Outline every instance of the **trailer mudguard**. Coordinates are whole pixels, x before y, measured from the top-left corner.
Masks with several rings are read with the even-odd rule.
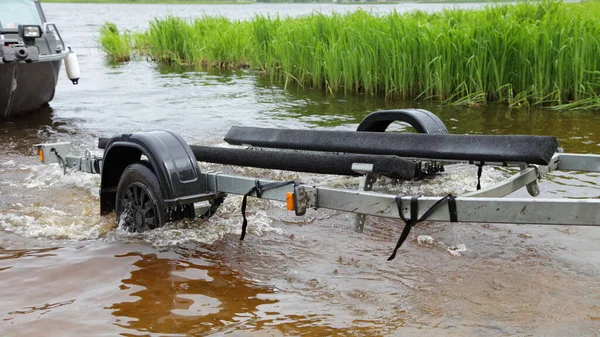
[[[395,121],[400,121],[408,123],[420,133],[448,134],[448,130],[444,124],[436,115],[429,111],[422,109],[401,109],[397,110],[387,110],[377,111],[370,114],[362,120],[357,129],[357,131],[379,132],[384,132],[391,123]]]
[[[102,163],[100,196],[101,206],[101,214],[105,214],[113,211],[115,207],[116,192],[120,177],[127,166],[146,158],[159,181],[162,194],[165,199],[165,206],[170,207],[178,206],[194,202],[207,193],[206,182],[200,178],[200,170],[194,155],[189,146],[179,135],[166,131],[152,131],[117,135],[109,139],[101,139],[98,146],[105,149]]]

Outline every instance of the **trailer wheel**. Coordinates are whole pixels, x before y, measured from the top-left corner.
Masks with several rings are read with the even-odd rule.
[[[142,162],[138,162],[130,165],[123,171],[118,184],[116,196],[116,212],[118,221],[122,224],[123,228],[135,232],[140,232],[157,228],[164,225],[167,218],[162,194],[158,180],[155,174]]]
[[[402,109],[400,110],[395,110],[377,111],[370,114],[363,119],[359,125],[356,131],[380,132],[384,132],[389,125],[395,121],[400,121],[405,122],[412,126],[419,133],[448,134],[448,130],[444,124],[436,115],[429,111],[422,109]]]

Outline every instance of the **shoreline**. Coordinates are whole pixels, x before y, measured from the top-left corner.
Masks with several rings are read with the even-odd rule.
[[[223,17],[201,17],[189,20],[176,17],[168,17],[153,21],[146,32],[120,31],[115,24],[107,22],[100,30],[101,47],[112,61],[125,62],[139,54],[159,63],[225,69],[248,68],[256,70],[273,80],[331,93],[338,92],[382,96],[389,99],[426,98],[459,105],[476,105],[502,101],[510,106],[546,106],[562,110],[600,110],[600,87],[596,78],[598,69],[597,48],[598,25],[594,15],[600,7],[575,5],[554,2],[534,4],[527,3],[484,7],[477,11],[455,9],[433,14],[420,12],[392,13],[380,16],[373,15],[364,10],[330,16],[317,13],[301,18],[273,18],[258,16],[246,21],[231,20]],[[562,48],[549,48],[557,42]]]

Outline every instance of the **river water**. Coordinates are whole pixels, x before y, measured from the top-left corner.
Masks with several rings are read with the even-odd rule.
[[[352,231],[348,214],[320,209],[298,218],[283,210],[279,203],[251,199],[249,205],[249,235],[243,243],[238,240],[241,224],[240,197],[231,197],[211,220],[180,223],[142,234],[132,234],[115,227],[115,215],[99,216],[99,176],[77,173],[63,175],[59,167],[38,165],[29,146],[41,142],[72,141],[78,149],[94,149],[97,137],[138,130],[168,129],[180,133],[189,143],[220,145],[224,134],[232,125],[353,130],[370,111],[395,108],[425,108],[437,114],[453,133],[556,135],[567,152],[600,153],[600,114],[596,112],[560,112],[508,108],[504,106],[452,107],[423,102],[392,102],[370,97],[337,97],[265,83],[248,71],[225,73],[167,68],[142,60],[116,65],[107,62],[97,45],[97,30],[106,21],[114,21],[120,28],[141,29],[153,18],[169,14],[186,17],[208,14],[244,19],[255,13],[301,15],[318,9],[323,12],[356,10],[355,6],[299,4],[295,5],[108,5],[44,4],[48,18],[56,23],[66,41],[78,53],[83,74],[79,86],[71,86],[63,73],[51,106],[14,120],[0,121],[0,299],[0,336],[169,336],[230,334],[235,336],[524,335],[600,335],[600,231],[587,227],[557,226],[421,223],[393,262],[385,262],[402,228],[398,221],[370,218],[362,235]],[[456,165],[430,182],[377,187],[413,194],[461,193],[474,188],[476,168]],[[600,197],[600,174],[556,172],[540,184],[545,197]],[[274,179],[295,178],[308,183],[355,187],[358,179],[206,165],[200,167]],[[438,10],[440,5],[404,5],[364,6],[375,12],[418,9]],[[509,172],[485,169],[482,182],[484,187],[505,178]],[[434,244],[418,244],[417,235],[432,235]],[[447,249],[461,245],[468,249],[456,256]]]

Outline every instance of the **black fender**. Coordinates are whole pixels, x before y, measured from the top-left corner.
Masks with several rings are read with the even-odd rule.
[[[101,171],[101,186],[100,190],[101,214],[105,214],[113,211],[115,207],[116,192],[120,177],[127,166],[141,160],[144,155],[150,164],[152,170],[158,179],[166,207],[178,206],[194,202],[203,194],[207,193],[206,182],[201,177],[201,173],[194,155],[189,146],[179,135],[168,131],[151,131],[117,135],[109,139],[99,139],[99,148],[105,148]]]
[[[357,131],[384,132],[391,123],[395,121],[400,121],[408,123],[419,133],[425,133],[448,134],[448,130],[444,124],[436,115],[429,111],[421,109],[401,109],[399,110],[385,110],[373,112],[364,118],[358,126]]]

